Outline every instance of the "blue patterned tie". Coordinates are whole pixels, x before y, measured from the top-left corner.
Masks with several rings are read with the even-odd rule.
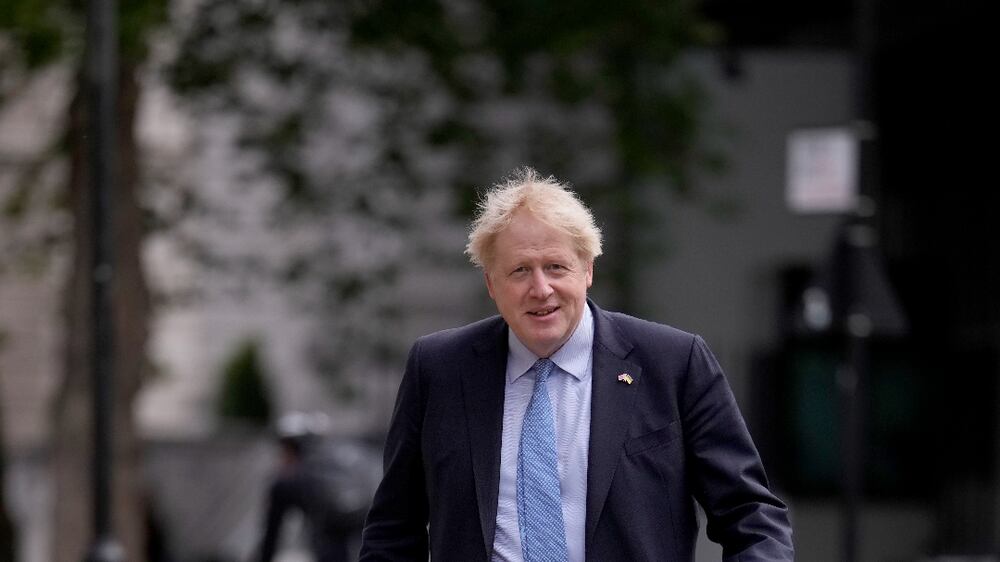
[[[555,365],[550,359],[539,359],[533,367],[536,372],[534,390],[524,417],[517,466],[517,496],[518,516],[524,562],[564,562],[568,559],[557,466],[556,439],[551,405],[547,390],[547,380]]]

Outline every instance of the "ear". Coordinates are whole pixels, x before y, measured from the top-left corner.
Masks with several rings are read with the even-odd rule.
[[[491,299],[496,300],[494,292],[494,288],[489,271],[484,269],[484,276],[485,282],[489,295]]]
[[[592,286],[593,278],[593,260],[588,260],[586,267],[586,284],[589,289]]]

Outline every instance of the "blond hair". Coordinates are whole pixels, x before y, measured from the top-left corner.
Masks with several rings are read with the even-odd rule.
[[[525,167],[517,170],[492,187],[479,202],[477,215],[472,224],[465,253],[469,255],[472,262],[485,270],[493,258],[495,238],[509,225],[516,211],[523,208],[531,212],[534,217],[547,224],[566,233],[572,238],[577,255],[588,263],[602,253],[601,231],[596,225],[592,213],[569,188],[551,176],[543,178],[533,168]]]

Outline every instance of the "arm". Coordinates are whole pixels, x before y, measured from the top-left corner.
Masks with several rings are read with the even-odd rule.
[[[377,490],[364,526],[360,561],[406,560],[428,560],[428,504],[422,460],[421,437],[424,406],[420,384],[418,340],[411,351],[397,397],[393,415],[386,441],[384,457],[384,476]]]
[[[720,367],[701,337],[695,337],[691,348],[686,379],[682,387],[680,399],[689,465],[689,476],[695,496],[707,513],[707,537],[723,546],[725,560],[744,562],[763,560],[793,561],[794,555],[786,506],[770,491],[761,461]]]

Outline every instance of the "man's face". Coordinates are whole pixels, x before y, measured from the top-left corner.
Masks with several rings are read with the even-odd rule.
[[[523,209],[516,212],[510,225],[498,234],[494,243],[494,253],[485,273],[487,288],[500,313],[521,342],[539,357],[549,357],[569,339],[581,319],[586,302],[586,291],[592,284],[593,260],[585,261],[578,256],[569,235],[536,219],[530,212]]]

